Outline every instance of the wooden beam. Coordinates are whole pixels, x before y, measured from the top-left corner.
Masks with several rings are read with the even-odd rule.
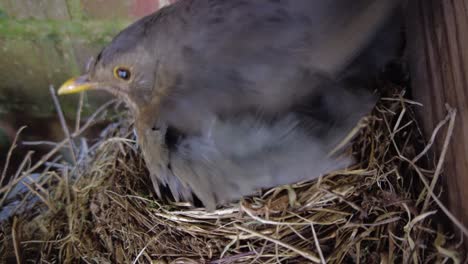
[[[457,110],[457,118],[453,137],[447,154],[444,172],[442,180],[445,185],[445,196],[449,207],[456,217],[468,227],[468,0],[408,0],[408,25],[407,29],[408,53],[412,78],[412,89],[415,100],[424,104],[423,108],[419,109],[419,116],[426,134],[427,138],[439,121],[443,120],[447,113],[445,107],[446,103]],[[441,135],[436,143],[436,154],[441,152],[443,137]]]

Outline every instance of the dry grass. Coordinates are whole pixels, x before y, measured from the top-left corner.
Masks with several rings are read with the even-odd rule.
[[[122,118],[107,129],[99,142],[89,147],[81,141],[73,144],[67,139],[76,138],[99,117],[105,106],[83,126],[77,125],[75,132],[67,132],[67,138],[37,164],[29,163],[30,157],[26,157],[24,164],[6,186],[0,189],[0,206],[6,206],[16,200],[16,214],[1,225],[0,236],[1,254],[6,262],[15,260],[49,263],[243,263],[298,263],[311,262],[342,263],[460,263],[463,257],[460,242],[447,232],[443,205],[436,199],[442,192],[437,184],[444,158],[443,152],[439,163],[434,161],[425,154],[432,146],[431,140],[425,149],[412,110],[418,104],[404,98],[403,92],[396,90],[393,95],[382,99],[355,140],[352,151],[360,162],[348,170],[334,173],[313,182],[300,183],[289,187],[279,187],[210,213],[186,204],[180,204],[154,199],[150,191],[151,185],[131,132],[131,126]],[[449,109],[447,119],[442,122],[433,137],[449,136],[455,113]],[[76,165],[65,164],[56,154],[63,148],[73,148]],[[5,198],[19,182],[26,183],[28,190],[12,198]]]

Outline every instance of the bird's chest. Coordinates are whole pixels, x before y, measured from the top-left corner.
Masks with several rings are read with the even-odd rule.
[[[137,136],[137,142],[142,152],[145,161],[150,171],[159,170],[156,168],[166,167],[169,162],[169,151],[166,145],[165,140],[166,128],[159,126],[154,122],[145,121],[137,118],[135,121],[135,129]]]

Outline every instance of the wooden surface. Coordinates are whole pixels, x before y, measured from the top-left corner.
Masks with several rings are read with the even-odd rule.
[[[468,226],[468,0],[410,0],[408,8],[408,52],[411,70],[413,94],[415,100],[423,103],[424,107],[419,109],[419,116],[423,123],[423,128],[428,139],[434,128],[447,114],[445,106],[446,103],[457,110],[456,124],[452,140],[447,154],[444,173],[441,181],[445,184],[445,191],[446,203],[458,219]],[[443,134],[437,142],[436,153],[440,153],[443,139]]]

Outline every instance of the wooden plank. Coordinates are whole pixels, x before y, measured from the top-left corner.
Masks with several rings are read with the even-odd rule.
[[[459,220],[468,226],[468,0],[410,0],[408,8],[408,52],[412,77],[412,82],[413,95],[416,100],[424,104],[419,113],[426,136],[430,136],[430,134],[439,121],[443,119],[446,114],[446,103],[457,110],[457,116],[456,125],[446,160],[443,181],[446,187],[444,195],[451,210]],[[436,153],[440,153],[443,138],[439,137],[436,146]]]

